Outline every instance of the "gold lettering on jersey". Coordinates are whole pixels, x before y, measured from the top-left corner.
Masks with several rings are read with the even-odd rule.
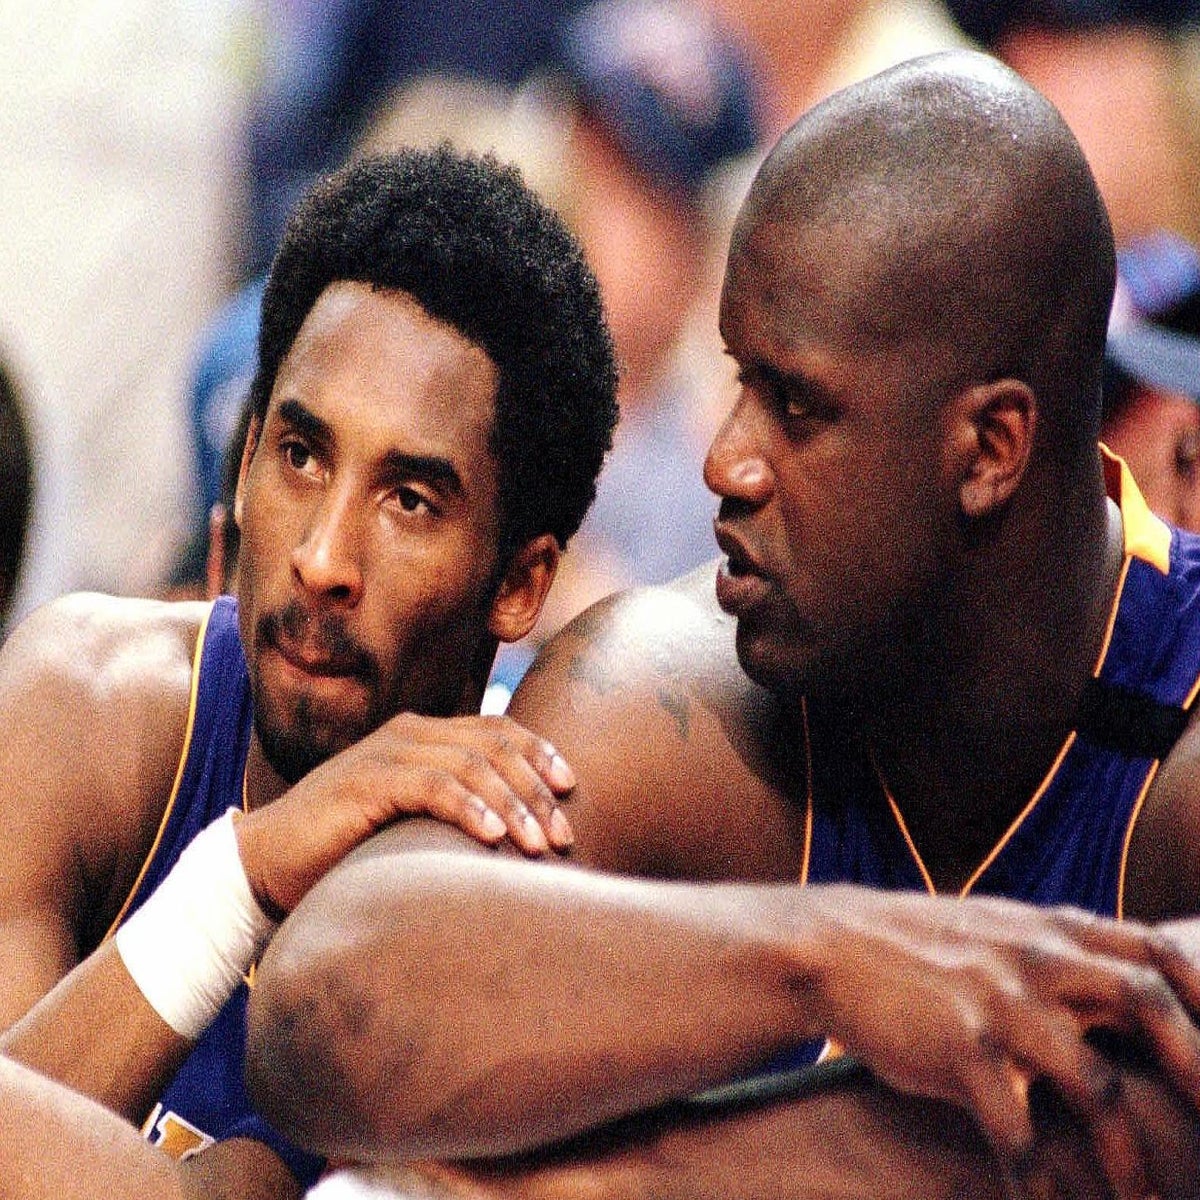
[[[214,1143],[214,1139],[174,1112],[163,1110],[160,1102],[153,1109],[142,1128],[143,1137],[179,1162],[193,1156]]]

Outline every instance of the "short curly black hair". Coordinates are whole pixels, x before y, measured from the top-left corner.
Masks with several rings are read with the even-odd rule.
[[[498,385],[490,448],[499,466],[500,562],[531,537],[549,531],[564,547],[586,514],[617,417],[615,355],[597,284],[579,244],[560,218],[525,185],[518,171],[490,156],[465,155],[444,144],[432,150],[409,149],[360,159],[320,181],[292,212],[272,265],[263,298],[257,369],[248,400],[259,419],[265,415],[278,370],[312,307],[328,284],[350,280],[412,295],[430,315],[449,324],[486,351],[498,370]]]

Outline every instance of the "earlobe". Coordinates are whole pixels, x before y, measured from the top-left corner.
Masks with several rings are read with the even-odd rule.
[[[525,636],[535,625],[557,569],[561,552],[556,538],[551,534],[542,534],[525,543],[513,556],[492,602],[488,623],[489,632],[502,642],[515,642]]]
[[[250,463],[254,453],[261,428],[261,420],[256,416],[251,419],[248,425],[242,454],[234,500],[233,518],[240,531],[242,525],[243,498],[246,479]]]
[[[960,398],[960,418],[965,421],[967,455],[964,461],[960,487],[960,501],[964,515],[970,518],[983,517],[1001,508],[1014,494],[1026,470],[1032,451],[1037,415],[1036,397],[1027,383],[1011,378],[1004,378],[968,389]]]

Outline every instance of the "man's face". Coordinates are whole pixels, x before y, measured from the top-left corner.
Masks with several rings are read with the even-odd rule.
[[[497,383],[496,368],[484,350],[430,316],[406,293],[374,291],[366,284],[341,282],[328,286],[311,310],[278,373],[253,453],[243,464],[238,507],[242,536],[239,567],[240,628],[251,672],[256,728],[269,762],[289,782],[369,732],[397,711],[453,712],[486,630],[497,552],[498,469],[488,449]]]
[[[718,577],[718,600],[737,620],[737,647],[742,666],[757,681],[776,688],[858,690],[887,670],[884,656],[922,630],[937,602],[957,513],[955,489],[944,477],[942,420],[923,342],[897,339],[887,293],[859,230],[831,222],[813,230],[777,218],[749,220],[743,215],[734,237],[722,296],[721,327],[728,351],[739,368],[740,389],[732,409],[713,441],[705,466],[706,483],[721,497],[716,536],[728,559]]]

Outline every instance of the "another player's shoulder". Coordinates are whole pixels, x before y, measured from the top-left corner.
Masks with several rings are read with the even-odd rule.
[[[784,704],[747,678],[737,661],[734,623],[717,607],[711,565],[664,586],[634,589],[611,596],[586,611],[545,647],[512,699],[512,717],[552,740],[574,769],[580,784],[568,805],[582,861],[610,869],[683,878],[793,877],[796,805],[792,749],[798,741]]]
[[[633,588],[608,596],[582,613],[544,647],[521,685],[526,693],[565,686],[603,696],[618,691],[627,696],[641,689],[659,690],[664,686],[686,686],[692,695],[749,691],[753,687],[737,665],[734,622],[716,604],[714,582],[715,564],[709,564],[666,585]]]

